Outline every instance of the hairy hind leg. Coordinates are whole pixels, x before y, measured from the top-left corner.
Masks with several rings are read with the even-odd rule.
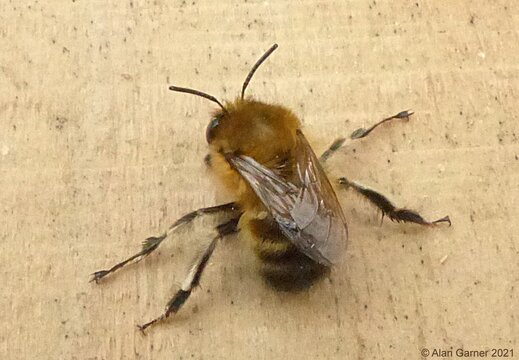
[[[444,222],[451,225],[449,215],[433,221],[428,221],[415,211],[404,208],[398,208],[385,196],[379,193],[374,190],[353,181],[351,181],[344,177],[339,178],[339,183],[343,185],[347,188],[352,189],[365,198],[379,209],[382,211],[382,218],[385,216],[389,217],[392,221],[401,222],[408,222],[422,225],[431,226]]]
[[[163,241],[173,232],[184,225],[189,223],[199,216],[208,214],[212,214],[222,212],[237,211],[238,207],[234,202],[199,209],[191,212],[183,216],[172,224],[164,233],[157,237],[150,237],[144,240],[142,244],[142,250],[123,261],[118,263],[107,270],[102,270],[94,272],[90,281],[94,281],[97,283],[103,278],[109,274],[114,272],[136,259],[141,259],[150,254],[158,248],[162,241]]]
[[[165,319],[170,315],[178,312],[189,297],[194,288],[199,285],[202,274],[215,248],[218,241],[224,237],[238,232],[237,225],[241,215],[217,226],[216,229],[218,233],[203,253],[196,257],[185,279],[180,288],[167,304],[164,313],[156,318],[142,325],[137,326],[143,332],[149,327]]]

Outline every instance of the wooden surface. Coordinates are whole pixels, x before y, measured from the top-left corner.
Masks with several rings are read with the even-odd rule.
[[[519,85],[519,7],[515,1],[230,1],[55,1],[4,1],[0,6],[0,200],[2,216],[0,251],[0,359],[419,359],[422,348],[482,350],[513,347],[518,357],[519,203],[518,89]],[[134,326],[157,316],[183,279],[186,267],[201,242],[206,242],[209,219],[168,240],[158,253],[120,272],[98,286],[88,282],[89,275],[139,250],[141,240],[165,230],[173,220],[190,210],[225,200],[203,165],[206,148],[204,133],[213,104],[201,98],[168,92],[167,85],[192,86],[226,100],[237,96],[251,64],[275,41],[281,46],[250,82],[249,94],[265,101],[282,103],[297,112],[316,151],[322,151],[334,138],[410,107],[416,112],[410,122],[382,127],[369,137],[344,148],[329,164],[333,177],[344,175],[384,192],[398,204],[416,209],[431,219],[450,214],[454,226],[431,229],[385,222],[380,226],[380,214],[349,191],[338,191],[349,223],[350,241],[345,263],[309,291],[298,295],[273,292],[261,281],[249,248],[241,238],[230,239],[218,247],[202,280],[202,286],[175,317],[142,336]]]

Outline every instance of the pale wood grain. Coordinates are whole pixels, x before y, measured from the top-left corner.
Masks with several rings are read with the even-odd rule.
[[[12,359],[415,359],[422,347],[481,349],[518,346],[518,290],[519,136],[517,90],[519,86],[519,8],[515,1],[478,2],[474,1],[379,2],[345,1],[160,1],[97,2],[76,0],[2,3],[0,30],[0,201],[2,213],[0,269],[2,288],[0,299],[0,358]],[[179,315],[142,336],[134,326],[159,314],[181,281],[198,242],[206,239],[203,224],[166,242],[160,253],[125,269],[99,286],[88,282],[88,275],[138,250],[142,239],[161,232],[177,217],[197,207],[215,204],[225,198],[204,169],[205,130],[213,104],[196,97],[168,92],[167,85],[192,86],[226,100],[237,96],[250,65],[275,41],[281,46],[259,70],[249,86],[249,94],[290,106],[305,123],[305,132],[319,152],[336,137],[410,107],[416,112],[410,122],[377,129],[372,136],[344,149],[329,162],[333,176],[346,175],[388,194],[397,204],[417,209],[430,219],[449,214],[454,226],[428,229],[385,222],[381,227],[374,211],[351,193],[339,193],[350,225],[350,243],[345,263],[307,293],[295,295],[274,292],[262,283],[244,239],[235,238],[218,247],[202,281],[202,289],[195,292]]]

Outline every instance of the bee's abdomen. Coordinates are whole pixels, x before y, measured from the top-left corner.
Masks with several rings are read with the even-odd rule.
[[[327,267],[320,264],[311,259],[297,249],[283,234],[273,219],[268,217],[265,219],[252,219],[249,223],[249,227],[251,235],[254,239],[254,250],[261,263],[260,271],[267,283],[277,289],[287,291],[297,291],[307,288],[329,271]]]

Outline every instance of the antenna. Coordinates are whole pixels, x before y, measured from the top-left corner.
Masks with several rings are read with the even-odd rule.
[[[252,77],[258,68],[272,53],[278,46],[277,44],[273,44],[254,65],[247,76],[243,84],[241,95],[241,100],[242,98],[243,100],[245,91]]]
[[[207,99],[216,103],[222,108],[224,112],[228,112],[226,108],[213,96],[203,92],[193,89],[174,86],[170,86],[168,90],[179,92],[187,93],[199,96]]]

